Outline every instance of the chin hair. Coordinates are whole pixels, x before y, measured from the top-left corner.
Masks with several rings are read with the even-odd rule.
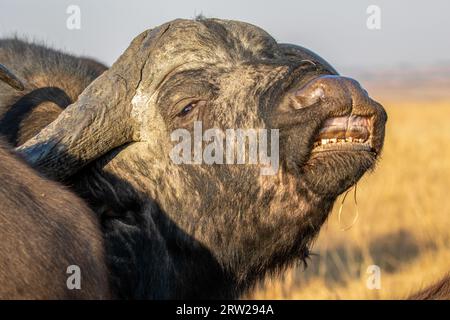
[[[375,166],[376,160],[375,156],[371,153],[367,152],[362,153],[350,152],[333,152],[332,154],[324,155],[316,155],[309,160],[302,168],[301,173],[311,191],[317,194],[335,197],[342,193],[356,183],[364,174]]]

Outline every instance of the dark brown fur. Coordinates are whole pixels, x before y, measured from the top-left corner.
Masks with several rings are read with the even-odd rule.
[[[0,41],[0,64],[4,65],[25,83],[25,91],[18,91],[0,81],[0,135],[4,135],[10,144],[17,146],[28,140],[56,118],[62,110],[75,101],[81,92],[96,78],[107,69],[104,65],[92,59],[73,56],[47,48],[43,45],[33,44],[17,39],[5,39]]]
[[[0,299],[104,299],[110,297],[107,272],[104,257],[103,239],[94,213],[76,196],[55,182],[48,181],[37,174],[12,152],[0,140]],[[71,274],[65,273],[70,265],[78,265],[81,270],[81,289],[68,290],[66,283],[67,279]]]
[[[409,297],[410,300],[450,300],[450,273],[440,280],[424,289],[414,294]]]

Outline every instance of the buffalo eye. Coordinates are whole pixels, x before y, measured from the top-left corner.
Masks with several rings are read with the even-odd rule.
[[[194,110],[194,109],[205,106],[207,102],[205,101],[207,100],[195,100],[197,101],[193,101],[185,105],[184,106],[181,110],[181,111],[176,114],[177,117],[184,117],[186,116]]]
[[[190,113],[197,105],[197,102],[192,102],[185,106],[178,114],[179,117],[183,117]]]

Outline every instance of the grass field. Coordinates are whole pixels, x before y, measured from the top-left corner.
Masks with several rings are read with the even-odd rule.
[[[337,218],[340,198],[312,249],[318,256],[313,256],[306,271],[301,267],[293,267],[281,277],[268,279],[245,297],[260,299],[401,299],[450,271],[450,102],[414,103],[381,101],[389,114],[384,152],[376,170],[366,175],[358,185],[358,197],[359,219],[350,230],[342,231]],[[381,269],[381,288],[373,290],[367,289],[366,282],[369,276],[366,272],[369,265],[378,265]],[[348,194],[343,210],[343,224],[351,222],[355,210],[352,194]]]

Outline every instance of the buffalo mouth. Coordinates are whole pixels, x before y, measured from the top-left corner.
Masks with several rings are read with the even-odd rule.
[[[365,116],[351,115],[349,116],[335,117],[325,120],[314,141],[312,153],[316,153],[328,151],[360,151],[375,152],[375,149],[371,145],[372,122],[370,118]]]
[[[302,162],[300,166],[300,173],[302,177],[307,184],[309,189],[315,193],[326,196],[327,198],[339,195],[353,185],[361,178],[364,173],[373,168],[376,163],[381,147],[380,141],[383,140],[384,125],[380,119],[376,114],[366,115],[356,115],[351,113],[350,115],[325,118],[311,140],[311,147],[309,156],[306,162]]]
[[[286,98],[277,110],[281,112],[274,119],[274,123],[280,127],[285,128],[284,134],[283,151],[285,158],[284,164],[288,170],[299,178],[299,190],[306,186],[308,190],[327,199],[332,199],[353,185],[369,170],[373,169],[383,146],[385,127],[387,115],[382,106],[377,102],[369,97],[368,93],[354,79],[338,76],[325,75],[313,79],[286,95]]]

